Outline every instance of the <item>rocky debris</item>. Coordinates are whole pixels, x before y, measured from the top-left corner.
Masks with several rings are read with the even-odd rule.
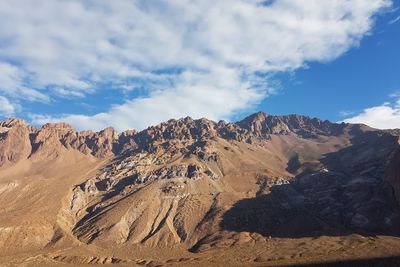
[[[267,187],[271,187],[279,185],[288,184],[291,182],[286,178],[278,177],[270,177],[266,175],[261,174],[257,174],[256,177],[257,184],[263,184]]]
[[[161,191],[162,192],[166,194],[177,194],[185,187],[184,184],[175,182],[171,182],[167,184],[160,189]]]
[[[194,164],[190,164],[187,168],[186,176],[189,178],[193,179],[200,178],[202,172],[202,168],[199,166]]]
[[[116,195],[141,185],[147,184],[161,180],[169,180],[178,178],[192,180],[196,180],[206,178],[213,180],[219,180],[220,176],[208,167],[193,163],[187,164],[179,164],[175,163],[171,164],[164,164],[164,162],[169,163],[170,158],[164,150],[161,150],[162,156],[158,157],[152,154],[144,152],[135,154],[134,156],[124,158],[102,168],[97,175],[76,186],[71,197],[71,202],[70,209],[79,211],[97,195],[102,194]],[[183,197],[184,193],[179,195]]]
[[[267,175],[265,175],[258,173],[255,178],[256,180],[256,184],[257,184],[259,188],[256,194],[256,196],[259,196],[266,193],[270,191],[272,187],[276,186],[285,185],[290,183],[290,181],[284,178],[278,177],[270,177]]]
[[[215,172],[205,165],[209,163],[215,163],[219,160],[219,156],[216,151],[214,145],[215,142],[208,140],[200,140],[190,139],[182,141],[176,140],[170,140],[166,141],[163,139],[157,139],[160,143],[146,147],[137,146],[123,152],[124,156],[116,160],[111,164],[103,168],[99,174],[94,178],[98,190],[114,190],[113,186],[119,186],[123,183],[125,187],[130,185],[139,184],[143,184],[158,180],[178,178],[184,178],[193,180],[207,177],[213,180],[217,180],[221,177]],[[177,163],[177,160],[191,158],[193,155],[197,161],[204,162],[200,164],[185,163]],[[184,121],[200,125],[204,124],[210,126],[208,121],[201,121],[197,122],[185,117]],[[139,141],[135,136],[131,140],[136,139],[135,144]],[[177,126],[182,126],[181,121]],[[205,133],[200,131],[200,135]],[[158,136],[156,133],[153,137]],[[151,131],[155,130],[156,126]],[[161,128],[165,126],[161,125]]]
[[[146,183],[151,181],[169,179],[177,178],[198,179],[207,176],[215,180],[219,179],[219,176],[209,169],[205,170],[201,166],[193,164],[186,165],[184,164],[180,164],[162,167],[157,169],[151,170],[147,168],[151,164],[145,165],[135,164],[131,162],[121,164],[116,167],[107,167],[94,179],[97,181],[96,185],[98,190],[98,184],[106,181],[115,180],[112,183],[108,182],[108,189],[112,187],[112,185],[117,183],[116,181],[126,178],[130,178],[131,183],[141,184]],[[86,181],[84,188],[88,186]]]
[[[187,170],[189,168],[185,165],[173,165],[175,166],[164,167],[157,170],[156,170],[149,175],[148,176],[146,180],[164,179],[168,179],[180,177],[186,177],[187,175]]]
[[[94,256],[90,257],[80,256],[62,255],[58,255],[51,258],[54,260],[58,262],[75,265],[80,264],[98,265],[103,264],[121,264],[129,262],[126,260],[114,257],[98,257]]]
[[[82,190],[87,193],[92,194],[96,194],[99,190],[105,191],[105,189],[99,188],[98,185],[95,180],[91,179],[89,180],[81,186],[81,190]]]
[[[208,169],[203,172],[213,180],[217,180],[220,179],[220,176],[216,174],[216,173],[209,169]]]
[[[216,162],[219,160],[219,156],[217,152],[212,148],[212,144],[202,144],[198,146],[197,146],[192,150],[190,154],[193,155],[195,155],[199,160],[204,161],[212,162]]]

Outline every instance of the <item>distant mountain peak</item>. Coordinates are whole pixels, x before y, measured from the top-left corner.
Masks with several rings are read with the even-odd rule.
[[[333,123],[327,120],[323,121],[319,119],[301,115],[293,114],[281,116],[268,115],[263,112],[257,112],[236,123],[238,125],[242,128],[246,129],[258,136],[263,136],[271,134],[296,134],[306,138],[315,136],[320,134],[327,135],[335,134],[343,129],[344,125]]]
[[[69,124],[62,122],[58,122],[60,123],[48,123],[44,124],[41,128],[46,129],[65,129],[74,130],[74,128]]]
[[[266,119],[269,115],[266,113],[262,111],[261,111],[254,113],[248,116],[241,121],[265,121]]]

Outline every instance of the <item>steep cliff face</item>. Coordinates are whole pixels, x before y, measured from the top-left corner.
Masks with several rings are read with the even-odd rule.
[[[312,118],[305,116],[298,115],[278,116],[270,116],[263,112],[259,112],[248,117],[237,123],[240,127],[248,130],[252,133],[258,136],[264,136],[270,134],[284,135],[295,134],[301,137],[309,138],[316,137],[319,135],[332,136],[340,134],[347,124],[337,124],[327,121],[323,121],[316,118]]]
[[[400,204],[400,148],[398,145],[397,147],[390,158],[389,163],[386,169],[386,174],[385,172],[384,180],[388,182],[391,186],[399,204]]]
[[[26,124],[23,120],[14,119],[10,119],[0,123],[0,166],[7,164],[15,163],[22,159],[27,158],[30,154],[32,149],[31,147],[29,135],[29,130]]]
[[[0,236],[4,241],[0,245],[7,250],[23,251],[35,242],[35,249],[46,247],[71,246],[77,242],[105,248],[112,246],[123,248],[127,246],[177,248],[194,252],[262,240],[268,237],[286,238],[319,235],[335,236],[354,233],[399,235],[399,208],[393,190],[399,200],[399,159],[398,138],[395,134],[376,130],[362,125],[338,124],[298,115],[278,116],[256,113],[236,123],[187,118],[167,121],[139,132],[131,130],[118,134],[111,127],[99,132],[85,131],[79,132],[65,123],[47,124],[39,128],[29,126],[21,120],[11,119],[0,123],[0,200],[5,203],[0,213]],[[34,241],[23,241],[23,235]],[[33,237],[39,232],[44,233],[38,238]]]
[[[39,128],[28,126],[23,120],[17,119],[9,119],[0,123],[0,165],[4,165],[8,162],[15,163],[23,159],[30,159],[39,161],[53,159],[58,157],[69,150],[75,150],[86,155],[92,155],[98,158],[103,158],[109,156],[114,155],[113,151],[117,145],[119,136],[113,128],[108,128],[98,132],[86,131],[78,132],[70,125],[63,123],[48,123]],[[134,134],[130,132],[125,132],[125,139]]]

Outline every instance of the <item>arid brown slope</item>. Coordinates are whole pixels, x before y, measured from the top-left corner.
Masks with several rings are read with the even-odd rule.
[[[372,244],[381,244],[383,250],[375,249],[374,254],[400,252],[399,227],[400,223],[399,208],[395,193],[399,193],[398,157],[399,142],[395,132],[382,132],[363,125],[338,124],[298,115],[270,116],[264,113],[256,113],[237,123],[215,122],[206,119],[194,120],[189,117],[166,122],[139,132],[129,131],[118,134],[110,127],[98,133],[88,131],[78,132],[65,123],[47,124],[40,128],[33,127],[18,119],[11,119],[0,123],[0,247],[5,259],[13,261],[12,253],[21,253],[16,262],[25,255],[42,255],[36,263],[53,265],[59,262],[76,264],[93,263],[140,264],[138,257],[152,257],[172,266],[180,262],[172,259],[181,253],[198,256],[190,257],[190,265],[204,265],[210,255],[216,252],[236,257],[245,251],[244,246],[254,246],[254,255],[248,255],[249,264],[289,262],[294,259],[306,261],[320,257],[320,252],[329,247],[352,250],[353,242],[364,242],[358,235],[392,235],[393,239],[382,239]],[[302,241],[326,236],[317,253],[315,244],[306,244],[303,253],[295,252]],[[353,254],[367,254],[370,248],[367,240]],[[286,257],[271,248],[272,243],[288,250]],[[330,258],[339,257],[341,253],[327,252]],[[234,263],[230,260],[221,258],[219,263]],[[85,248],[78,251],[74,247]],[[37,260],[29,260],[34,265]]]

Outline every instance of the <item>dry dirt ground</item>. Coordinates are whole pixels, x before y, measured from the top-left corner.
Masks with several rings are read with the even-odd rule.
[[[399,255],[400,239],[386,236],[366,237],[359,235],[349,235],[351,236],[329,237],[323,236],[314,238],[284,239],[266,239],[262,242],[248,242],[230,247],[228,243],[226,247],[221,246],[208,251],[197,253],[191,253],[186,250],[177,248],[173,249],[150,249],[139,246],[122,247],[105,249],[90,245],[85,245],[65,248],[49,249],[30,253],[28,252],[0,257],[1,266],[89,266],[93,265],[112,266],[283,266],[300,264],[325,263],[338,261],[387,257]],[[396,266],[398,262],[392,261],[381,266]],[[362,266],[378,266],[376,262],[372,265],[365,265],[364,261]]]

